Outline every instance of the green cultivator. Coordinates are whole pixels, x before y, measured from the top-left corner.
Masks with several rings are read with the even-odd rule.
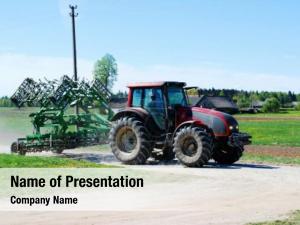
[[[85,81],[76,82],[65,75],[60,80],[48,81],[48,80],[36,82],[32,79],[26,78],[11,98],[12,102],[19,108],[25,105],[38,105],[41,107],[38,112],[30,114],[31,119],[34,129],[34,133],[18,140],[12,144],[11,151],[15,153],[24,154],[27,152],[35,152],[49,150],[60,153],[65,149],[98,144],[105,143],[107,139],[107,135],[110,128],[110,124],[109,120],[113,116],[113,112],[108,105],[112,93],[97,79],[90,83]],[[70,108],[76,105],[79,107],[79,114],[70,114]]]

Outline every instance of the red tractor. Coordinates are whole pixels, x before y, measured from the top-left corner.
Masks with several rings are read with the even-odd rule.
[[[249,134],[244,133],[240,133],[237,121],[231,115],[214,110],[190,106],[184,88],[186,84],[183,82],[155,82],[151,83],[138,83],[129,85],[129,92],[127,108],[117,113],[112,119],[113,123],[109,137],[109,142],[113,153],[117,159],[126,164],[144,164],[149,157],[153,157],[160,160],[173,160],[175,157],[183,164],[190,167],[200,167],[205,164],[212,158],[217,162],[221,164],[231,164],[237,161],[242,155],[244,149],[244,145],[251,143]]]

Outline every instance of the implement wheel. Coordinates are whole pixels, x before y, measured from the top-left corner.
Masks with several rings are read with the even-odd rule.
[[[58,148],[53,150],[52,149],[53,153],[58,154],[62,154],[64,150],[63,148]]]
[[[17,142],[13,142],[11,145],[11,153],[14,154],[18,153],[18,143]]]
[[[13,142],[11,145],[11,152],[12,154],[16,154],[18,153],[20,155],[24,155],[26,154],[26,150],[24,149],[24,145],[23,143],[19,143],[19,145],[17,142]]]
[[[114,123],[110,131],[109,138],[109,142],[113,153],[117,159],[124,163],[129,164],[144,164],[149,157],[153,148],[151,142],[150,136],[144,126],[142,122],[133,117],[124,117],[114,122]]]

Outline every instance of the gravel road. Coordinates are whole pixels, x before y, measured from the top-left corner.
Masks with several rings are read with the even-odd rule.
[[[132,168],[138,170],[146,170],[155,174],[159,172],[165,175],[178,174],[185,178],[193,178],[186,182],[166,183],[156,186],[155,190],[143,191],[147,201],[142,209],[138,207],[136,210],[120,211],[76,212],[0,212],[1,224],[28,224],[32,225],[45,224],[75,224],[82,225],[93,224],[110,225],[129,224],[138,225],[142,224],[153,225],[173,224],[171,225],[202,224],[242,224],[259,221],[271,220],[285,217],[287,213],[300,208],[300,167],[281,166],[241,163],[226,167],[221,167],[213,163],[203,168],[196,169],[183,167],[175,161],[166,165],[158,164],[154,162],[144,166],[133,166]],[[73,158],[82,158],[96,162],[116,163],[114,158],[110,153],[88,152],[84,154],[79,151],[65,151],[67,156]],[[118,199],[112,199],[117,204]]]

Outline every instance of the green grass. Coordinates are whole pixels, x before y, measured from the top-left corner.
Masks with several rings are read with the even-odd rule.
[[[262,155],[258,154],[250,153],[245,152],[243,155],[242,160],[254,162],[259,163],[264,163],[279,164],[298,165],[300,165],[300,158],[292,157],[287,157],[283,156],[279,157],[280,156]]]
[[[300,117],[300,111],[293,110],[289,110],[287,111],[281,111],[277,113],[265,113],[249,114],[240,114],[236,115],[237,118],[248,117],[263,117],[261,118],[268,117]]]
[[[247,224],[250,225],[299,225],[300,223],[300,210],[299,210],[295,212],[291,214],[291,215],[288,219],[282,220],[278,220],[266,222],[252,223]]]
[[[64,158],[52,157],[30,156],[24,156],[5,154],[0,154],[0,168],[112,168],[116,166],[98,164],[90,162],[83,160],[75,160]]]
[[[14,108],[8,108],[2,107],[4,108],[0,108],[0,131],[16,132],[20,134],[28,134],[32,133],[32,125],[29,116],[30,113],[35,112],[39,109],[37,108],[20,108],[22,109]]]
[[[29,116],[31,113],[39,111],[40,108],[34,107],[28,107],[17,109],[19,108],[9,107],[0,107],[0,132],[3,131],[15,132],[19,134],[28,135],[26,134],[31,134],[33,130],[33,125],[32,127],[31,119]],[[73,108],[69,108],[66,112],[66,116],[68,114],[72,114],[74,113]]]
[[[260,145],[270,145],[291,146],[300,146],[300,120],[296,120],[280,121],[276,120],[268,121],[246,121],[240,120],[239,122],[241,131],[246,132],[252,135],[253,144]]]

